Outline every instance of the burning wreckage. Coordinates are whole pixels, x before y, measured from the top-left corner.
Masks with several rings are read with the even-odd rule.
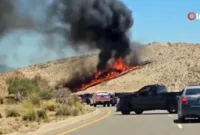
[[[66,8],[62,8],[62,20],[68,27],[65,32],[65,34],[69,43],[72,48],[77,48],[82,45],[87,45],[87,48],[91,49],[95,48],[100,50],[98,62],[97,67],[97,72],[92,75],[80,76],[74,76],[70,81],[66,83],[64,87],[68,87],[73,92],[84,90],[99,83],[118,77],[127,73],[131,71],[139,68],[140,61],[137,55],[138,54],[137,49],[132,49],[129,32],[133,24],[132,12],[125,4],[118,0],[86,0],[82,1],[78,0],[61,0],[59,3]],[[132,59],[130,63],[125,62],[125,58],[131,54],[134,54],[135,57],[131,57]],[[110,59],[114,59],[114,63],[111,68],[107,68],[107,64]],[[54,6],[58,8],[60,6]]]
[[[126,74],[131,71],[138,69],[142,66],[147,64],[151,62],[150,61],[146,61],[144,62],[139,65],[135,66],[128,66],[124,61],[122,58],[117,58],[111,68],[108,68],[104,70],[100,70],[91,75],[81,76],[74,76],[74,78],[70,80],[70,81],[65,84],[65,87],[67,87],[74,92],[85,90],[90,87],[101,83],[105,81],[111,80]]]

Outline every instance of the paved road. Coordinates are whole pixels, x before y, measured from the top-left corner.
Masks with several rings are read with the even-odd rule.
[[[101,121],[98,122],[87,126],[80,129],[76,131],[60,134],[61,135],[132,135],[130,134],[139,135],[186,135],[190,134],[195,135],[200,135],[200,123],[197,122],[195,123],[191,121],[187,123],[181,124],[175,122],[173,121],[177,119],[177,115],[171,115],[169,114],[165,111],[152,111],[144,112],[144,114],[140,115],[136,115],[133,113],[130,115],[121,115],[121,113],[115,112],[115,108],[102,108],[102,112],[105,113],[110,109],[112,112],[109,117],[106,118]],[[79,125],[75,125],[73,126],[77,126]]]

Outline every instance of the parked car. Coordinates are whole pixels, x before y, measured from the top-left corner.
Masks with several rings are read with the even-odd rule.
[[[118,103],[116,109],[117,113],[119,111],[123,114],[130,114],[131,111],[133,111],[137,114],[141,114],[144,112],[142,111],[155,110],[166,110],[170,113],[177,113],[178,101],[178,97],[180,94],[180,92],[167,92],[167,89],[165,85],[161,84],[151,84],[153,85],[148,85],[143,87],[139,90],[138,91],[131,94],[125,95],[120,97],[119,103]]]
[[[105,107],[107,104],[108,108],[111,104],[111,95],[108,93],[93,93],[90,103],[92,106],[96,107],[98,105],[103,105]]]
[[[93,93],[86,93],[84,94],[83,94],[82,98],[82,102],[88,104],[89,105],[91,100],[92,94]]]
[[[184,118],[189,118],[196,117],[200,119],[200,85],[198,86],[189,86],[183,89],[183,90],[179,98],[178,103],[178,120],[182,122],[186,119]]]

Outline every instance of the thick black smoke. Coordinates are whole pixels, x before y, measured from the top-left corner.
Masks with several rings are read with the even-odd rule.
[[[43,20],[47,17],[47,21],[38,24],[36,20],[42,17],[39,13],[37,18],[35,15],[31,18],[27,16],[29,11],[32,16],[32,10],[28,11],[24,11],[23,14],[19,14],[17,9],[22,3],[21,7],[26,6],[28,7],[29,5],[46,8],[44,2],[35,1],[15,0],[0,0],[0,38],[3,34],[15,29],[23,29],[42,32],[43,34],[61,32],[61,36],[64,32],[66,38],[68,42],[65,46],[70,46],[74,48],[87,45],[87,49],[96,48],[100,49],[99,60],[97,67],[97,69],[104,69],[106,65],[108,60],[112,57],[113,52],[116,52],[114,57],[124,57],[130,53],[130,43],[128,35],[128,30],[132,27],[133,23],[132,14],[130,10],[121,2],[117,0],[52,0],[54,2],[48,8],[48,10],[35,10],[36,12],[40,11],[42,15],[46,15]],[[61,15],[61,22],[59,26],[55,26],[55,28],[52,28],[51,24],[54,14],[55,13],[57,14],[54,16]],[[50,49],[53,48],[50,43],[44,46]],[[41,12],[48,12],[47,15],[43,13]],[[51,29],[47,29],[46,31],[46,27],[50,27]],[[60,48],[63,46],[56,45]],[[48,2],[51,3],[51,0]],[[74,50],[77,51],[77,49]]]
[[[10,14],[11,14],[13,10],[13,6],[10,0],[0,0],[0,36],[5,32],[7,28],[6,29],[6,25],[7,21],[6,21],[8,16],[10,16]]]
[[[90,48],[95,47],[100,49],[99,60],[97,67],[98,70],[104,69],[108,61],[112,57],[112,53],[115,52],[115,58],[119,57],[123,57],[127,56],[130,52],[130,41],[128,36],[128,32],[133,24],[132,14],[131,10],[126,7],[121,1],[115,0],[63,0],[61,1],[63,8],[63,20],[68,27],[66,35],[72,46],[78,46],[76,45],[87,44]]]

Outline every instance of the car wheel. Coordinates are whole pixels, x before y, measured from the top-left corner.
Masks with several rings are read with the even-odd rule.
[[[94,104],[94,108],[95,107],[98,105]]]
[[[125,111],[125,110],[120,112],[124,115],[129,115],[130,113],[131,112],[127,110]]]
[[[174,114],[177,113],[177,109],[176,109],[175,105],[171,105],[173,104],[169,105],[168,110],[168,111],[170,114]]]
[[[107,104],[108,107],[110,107],[110,104]]]
[[[113,104],[112,102],[112,106],[115,106],[114,102]]]
[[[106,104],[103,104],[103,107],[106,107]]]
[[[178,121],[180,122],[184,122],[185,121],[185,117],[183,116],[178,116]]]
[[[135,110],[135,113],[138,114],[142,114],[144,112],[141,110]]]

